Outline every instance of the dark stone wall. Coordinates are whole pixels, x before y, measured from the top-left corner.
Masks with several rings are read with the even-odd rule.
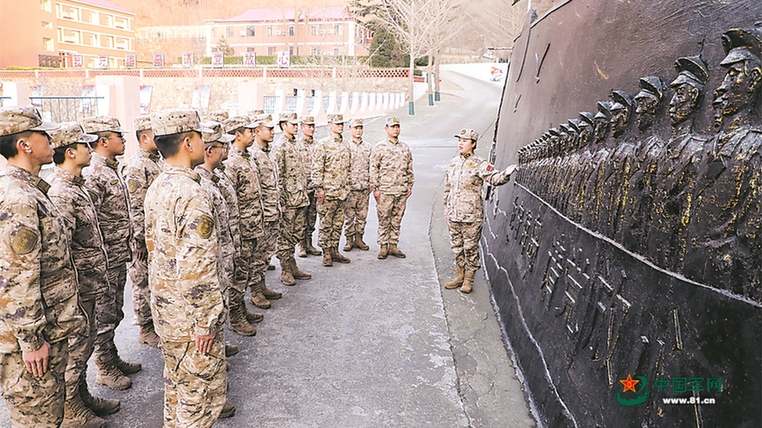
[[[548,426],[608,427],[613,426],[762,426],[762,209],[760,85],[722,90],[718,94],[752,92],[752,102],[736,112],[720,100],[712,106],[731,64],[720,65],[733,50],[747,44],[752,55],[762,56],[762,42],[755,48],[755,21],[762,20],[762,2],[709,0],[639,1],[569,0],[525,28],[516,41],[505,88],[492,155],[497,166],[520,162],[520,170],[508,185],[489,190],[483,244],[485,265],[504,326],[542,423]],[[670,99],[684,86],[679,75],[704,88],[702,99],[686,121],[670,121]],[[644,92],[662,96],[652,124],[640,123],[635,95]],[[594,113],[615,129],[594,138],[592,120],[585,138],[583,111]],[[631,391],[625,391],[622,381],[629,376],[641,382]],[[617,129],[617,109],[624,106],[629,114]],[[724,48],[722,35],[735,27],[749,32],[732,33]],[[687,405],[665,404],[664,398],[686,398]],[[705,62],[706,79],[694,65]],[[745,68],[753,81],[752,65]]]

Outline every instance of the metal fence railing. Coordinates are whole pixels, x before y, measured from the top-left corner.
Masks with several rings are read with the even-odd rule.
[[[86,117],[98,115],[98,100],[104,98],[95,96],[29,96],[31,103],[38,108],[44,117],[55,122],[61,122],[78,121]]]
[[[4,96],[0,96],[0,107],[3,107],[6,100],[10,100],[12,98],[10,97]]]

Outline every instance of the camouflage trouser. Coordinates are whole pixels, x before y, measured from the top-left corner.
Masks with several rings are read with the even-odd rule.
[[[164,427],[210,427],[217,420],[226,400],[227,387],[225,349],[223,334],[221,329],[216,335],[210,352],[205,355],[198,353],[194,342],[162,342],[162,352],[165,360],[164,373]]]
[[[67,363],[68,342],[64,340],[50,345],[49,362],[48,370],[41,378],[37,378],[27,371],[20,350],[16,352],[7,354],[0,354],[0,381],[3,396],[6,402],[12,427],[39,427],[52,428],[57,427],[63,422],[63,416],[65,393],[65,386],[64,375]]]
[[[265,222],[264,229],[264,235],[257,239],[257,245],[254,252],[255,266],[255,270],[252,274],[250,285],[259,283],[264,280],[264,276],[271,258],[276,254],[277,247],[281,234],[281,220],[275,220],[277,221]]]
[[[294,257],[294,252],[296,246],[304,235],[304,227],[306,220],[307,206],[299,208],[288,208],[283,214],[281,221],[280,236],[277,243],[277,253],[279,260],[289,259]]]
[[[369,190],[351,190],[346,203],[344,232],[345,236],[352,236],[356,234],[362,236],[364,233],[365,229],[369,203]]]
[[[454,251],[456,259],[456,266],[464,268],[468,271],[475,271],[479,269],[481,265],[478,245],[481,235],[483,222],[458,222],[448,221],[448,226],[452,250]]]
[[[95,340],[95,350],[96,358],[104,362],[110,361],[111,357],[111,351],[116,347],[114,341],[115,333],[115,329],[124,318],[123,308],[124,304],[124,295],[127,271],[127,264],[122,264],[115,267],[109,267],[108,272],[108,286],[105,292],[99,295],[96,299],[95,317],[97,333]]]
[[[132,283],[133,307],[138,325],[143,326],[152,324],[152,319],[150,303],[151,297],[151,293],[148,284],[148,273],[146,261],[141,261],[136,258],[129,266],[128,270],[130,279]]]
[[[65,374],[66,388],[66,396],[67,400],[77,396],[79,393],[79,386],[80,378],[85,378],[88,361],[92,355],[94,348],[94,342],[96,335],[95,314],[96,296],[80,296],[79,303],[86,317],[85,322],[81,330],[71,335],[68,340],[68,361]]]
[[[318,205],[318,212],[320,216],[319,233],[318,245],[322,248],[332,248],[338,246],[344,221],[344,216],[346,201],[333,198],[325,197],[323,203]]]
[[[407,196],[405,194],[399,195],[382,194],[377,202],[378,232],[377,244],[381,245],[388,244],[399,244],[400,226],[406,207]]]
[[[317,201],[315,193],[316,191],[312,190],[307,192],[308,197],[309,201],[309,205],[306,207],[304,237],[311,239],[314,232],[317,219]]]
[[[253,259],[257,248],[258,239],[253,239],[249,240],[242,240],[240,251],[237,253],[235,261],[235,273],[233,282],[231,292],[237,292],[241,294],[244,294],[247,287],[250,284],[253,277],[255,264]]]

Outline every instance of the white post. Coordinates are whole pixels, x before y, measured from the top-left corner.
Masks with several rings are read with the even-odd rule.
[[[370,93],[369,95],[368,108],[368,113],[375,113],[377,110],[376,100],[377,94],[375,93]]]
[[[361,96],[360,112],[361,114],[365,114],[367,112],[368,108],[368,101],[369,97],[367,92],[363,92]]]
[[[353,92],[352,95],[351,105],[350,110],[350,114],[354,115],[355,113],[359,111],[359,93],[357,92]]]
[[[326,113],[329,114],[333,114],[337,113],[337,95],[336,91],[330,91],[329,94],[329,102],[328,107]]]
[[[10,97],[10,100],[6,100],[3,102],[3,106],[12,106],[27,105],[31,104],[29,96],[29,86],[27,83],[19,82],[5,82],[3,85],[3,92],[4,96]]]

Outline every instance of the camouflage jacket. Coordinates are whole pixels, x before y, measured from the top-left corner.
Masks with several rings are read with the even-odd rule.
[[[249,153],[242,151],[231,144],[228,158],[225,162],[225,172],[234,186],[238,200],[240,233],[243,240],[255,239],[263,235],[263,208],[262,204],[258,170]]]
[[[310,192],[314,191],[315,187],[311,177],[313,166],[313,154],[316,144],[313,138],[304,138],[304,137],[297,141],[297,148],[302,155],[303,164],[305,175],[305,179],[307,183],[307,191]]]
[[[62,168],[56,166],[48,195],[57,208],[63,221],[65,236],[70,245],[71,253],[76,269],[82,274],[88,271],[97,270],[105,271],[108,267],[107,255],[95,208],[88,193],[84,188],[84,178],[74,175]],[[101,294],[106,290],[106,278],[101,282],[95,282],[103,286],[98,289],[83,289],[82,285],[91,283],[92,281],[83,282],[79,283],[79,292],[81,296],[93,296]]]
[[[220,178],[215,174],[208,171],[199,165],[194,170],[201,176],[201,185],[207,192],[212,202],[218,240],[218,246],[221,258],[233,257],[236,252],[229,226],[229,211],[227,203],[220,190],[219,182]]]
[[[163,166],[163,161],[159,154],[152,154],[145,150],[140,148],[129,160],[122,170],[122,175],[126,183],[130,199],[130,213],[134,227],[133,238],[134,248],[145,248],[144,225],[144,202],[146,191],[156,177],[161,173]]]
[[[351,190],[369,190],[369,165],[371,148],[369,144],[361,140],[360,143],[356,143],[352,138],[348,142],[351,153]]]
[[[58,211],[46,194],[49,185],[45,181],[23,169],[8,164],[5,175],[0,177],[0,308],[0,353],[24,352],[35,351],[41,347],[44,340],[53,343],[65,340],[76,331],[83,327],[84,320],[79,309],[76,273],[72,263],[69,246]]]
[[[97,212],[99,222],[106,247],[110,267],[116,267],[131,260],[131,246],[133,227],[130,217],[130,201],[126,186],[118,171],[118,162],[109,159],[97,153],[92,153],[91,165],[83,169],[82,174],[86,181],[85,186],[90,195]]]
[[[228,210],[228,224],[235,250],[239,251],[241,247],[240,224],[240,220],[237,194],[236,196],[235,188],[229,178],[226,174],[224,164],[215,170],[215,174],[219,179],[217,184],[221,194],[225,200]]]
[[[281,197],[278,186],[278,174],[275,163],[264,149],[256,143],[250,149],[252,153],[251,158],[256,165],[259,172],[259,177],[261,196],[265,222],[277,221],[280,217],[280,209]]]
[[[320,140],[317,144],[314,151],[312,178],[316,189],[322,189],[327,197],[343,200],[348,196],[350,190],[351,180],[351,154],[348,144],[341,138],[336,138],[329,136]]]
[[[145,202],[145,220],[146,242],[149,255],[149,284],[151,292],[151,307],[156,331],[163,341],[174,342],[193,342],[196,335],[208,335],[217,331],[224,322],[226,315],[218,272],[218,241],[213,206],[208,194],[202,187],[199,174],[185,167],[168,164],[147,191]]]
[[[444,202],[447,215],[447,220],[455,222],[483,222],[483,214],[482,186],[485,181],[490,184],[496,186],[505,184],[511,176],[503,170],[497,170],[489,162],[475,155],[465,156],[459,155],[451,160],[446,174],[444,192]]]
[[[280,191],[281,201],[281,205],[290,208],[300,208],[309,205],[309,199],[307,193],[308,181],[306,177],[305,168],[306,165],[305,158],[295,139],[287,140],[282,135],[273,149],[272,154],[274,160],[277,166],[278,176],[278,186]]]
[[[414,180],[412,154],[408,145],[401,141],[394,142],[390,140],[383,140],[376,144],[372,149],[370,155],[369,180],[370,186],[379,191],[385,194],[400,195],[404,194],[413,187]]]

